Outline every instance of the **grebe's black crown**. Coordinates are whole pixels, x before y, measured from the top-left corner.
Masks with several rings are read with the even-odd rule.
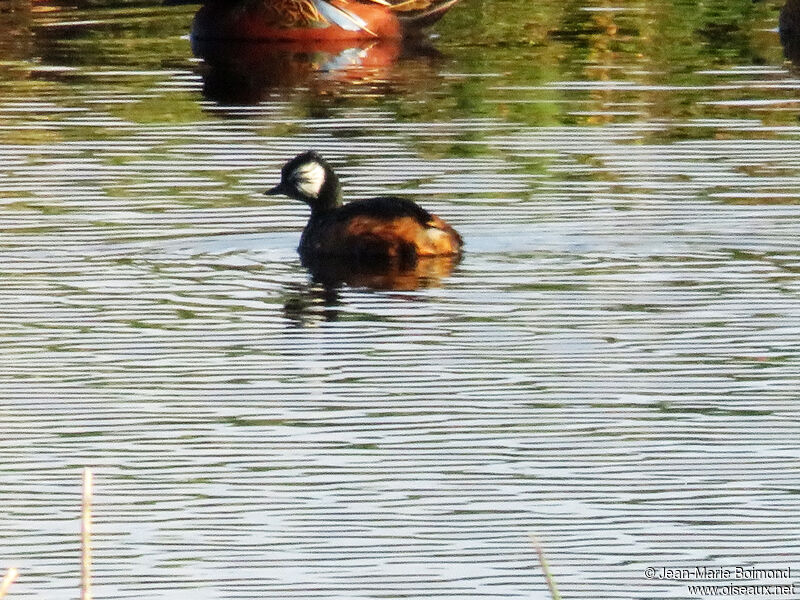
[[[269,195],[282,194],[309,204],[313,210],[334,208],[340,204],[340,188],[338,179],[332,168],[317,152],[312,150],[298,155],[285,164],[281,171],[281,180],[279,184],[265,193]]]
[[[313,150],[309,150],[296,156],[285,164],[282,168],[281,172],[283,178],[293,173],[300,167],[309,164],[317,164],[325,168],[331,168],[319,153]]]

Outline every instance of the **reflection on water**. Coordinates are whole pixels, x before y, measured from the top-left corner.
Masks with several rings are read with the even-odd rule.
[[[332,322],[338,320],[340,315],[337,307],[341,304],[338,286],[312,285],[299,285],[293,286],[287,291],[284,303],[284,315],[286,319],[300,326],[317,325],[324,321]]]
[[[439,58],[401,54],[383,66],[320,69],[347,62],[348,49],[279,53],[287,79],[254,51],[252,63],[239,52],[195,58],[187,34],[195,8],[110,0],[48,12],[1,13],[5,53],[0,64],[0,519],[0,565],[21,567],[14,598],[67,597],[78,582],[77,516],[80,466],[96,466],[96,597],[201,598],[547,598],[527,533],[541,535],[564,598],[690,598],[684,583],[644,578],[647,566],[791,566],[800,552],[797,423],[800,236],[800,84],[775,31],[783,1],[660,1],[612,6],[598,0],[571,3],[465,0],[437,26]],[[420,264],[414,272],[342,273],[329,281],[301,263],[296,248],[308,209],[287,198],[264,198],[287,157],[313,147],[333,159],[350,198],[407,195],[459,228],[469,248],[459,265]],[[234,73],[211,94],[206,76],[219,66]]]
[[[302,263],[310,272],[312,280],[327,287],[336,287],[344,283],[353,287],[364,287],[388,290],[411,290],[438,285],[442,279],[450,275],[459,262],[460,257],[452,256],[420,257],[413,262],[392,260],[374,262],[370,264],[357,264],[339,257],[304,257]]]
[[[795,64],[800,64],[800,1],[796,0],[787,0],[781,10],[779,17],[779,30],[781,43],[784,49],[784,55]]]
[[[450,276],[461,260],[460,256],[419,257],[413,262],[390,260],[361,264],[337,256],[304,256],[300,262],[310,272],[310,284],[290,285],[284,305],[284,314],[286,318],[300,325],[317,324],[321,321],[335,321],[339,319],[340,295],[345,286],[375,290],[409,292],[441,285],[444,278]]]
[[[431,45],[419,40],[314,41],[304,42],[251,42],[226,40],[222,41],[193,39],[192,46],[195,55],[202,58],[203,93],[208,99],[223,105],[253,105],[268,99],[271,93],[284,93],[306,88],[314,95],[333,93],[347,93],[349,87],[393,81],[395,63],[400,59],[422,61],[426,58],[435,57],[436,52]],[[400,75],[393,82],[400,83]],[[410,81],[405,84],[409,86],[414,84]]]

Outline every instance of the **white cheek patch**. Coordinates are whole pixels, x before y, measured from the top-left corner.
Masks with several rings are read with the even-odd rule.
[[[325,169],[318,163],[312,162],[299,166],[295,171],[293,177],[296,189],[305,195],[314,198],[318,197],[325,180]]]

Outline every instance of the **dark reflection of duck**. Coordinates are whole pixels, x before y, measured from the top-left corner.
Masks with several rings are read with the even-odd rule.
[[[360,265],[335,257],[303,259],[303,265],[310,270],[311,282],[290,286],[283,300],[283,313],[286,318],[298,325],[305,326],[323,322],[334,322],[340,320],[342,301],[339,293],[343,286],[383,291],[408,292],[416,290],[437,287],[443,278],[450,274],[460,260],[457,256],[420,258],[414,265],[402,265],[396,262],[382,265]],[[418,301],[420,297],[409,298]]]
[[[342,191],[338,178],[330,165],[314,151],[296,156],[283,167],[279,184],[265,193],[269,195],[282,194],[307,203],[311,209],[310,218],[302,234],[298,250],[304,265],[308,268],[314,280],[328,287],[346,283],[352,286],[385,289],[414,289],[432,285],[451,273],[460,258],[463,242],[461,236],[447,223],[410,200],[397,197],[379,197],[342,204]]]
[[[794,63],[800,65],[800,0],[787,0],[780,13],[779,18],[779,30],[780,40],[784,50],[785,57]]]
[[[365,261],[360,262],[344,257],[303,256],[302,263],[309,271],[313,282],[321,284],[325,289],[334,289],[344,284],[349,286],[382,290],[409,291],[439,286],[442,280],[451,274],[460,261],[460,254],[449,256],[438,256],[420,257],[413,261],[391,260],[379,260],[369,263]]]
[[[283,300],[283,313],[286,319],[300,326],[306,326],[321,322],[333,322],[338,321],[340,314],[340,304],[338,287],[320,285],[312,283],[292,286],[288,289]]]
[[[373,82],[390,81],[397,59],[435,58],[438,54],[430,45],[420,40],[340,40],[305,42],[251,41],[229,41],[192,39],[192,47],[195,55],[203,59],[205,64],[200,69],[204,84],[203,91],[206,98],[224,105],[236,104],[252,105],[263,101],[273,93],[308,88],[314,95],[324,95],[340,88]]]
[[[404,264],[399,261],[381,261],[371,264],[355,263],[341,257],[303,257],[302,264],[310,271],[310,283],[297,284],[289,288],[283,301],[284,317],[298,325],[305,326],[321,322],[334,322],[340,319],[342,301],[339,293],[344,285],[354,288],[367,288],[372,290],[404,292],[437,287],[445,277],[449,276],[458,264],[461,256],[443,256],[419,258],[414,264]],[[412,296],[413,301],[419,301],[419,296]]]
[[[396,39],[418,34],[420,30],[438,21],[458,0],[340,0],[207,0],[195,16],[192,31],[192,37],[206,39],[226,39],[307,41],[314,40],[352,40],[386,38]]]

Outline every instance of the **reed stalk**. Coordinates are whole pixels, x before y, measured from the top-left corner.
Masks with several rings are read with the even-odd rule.
[[[10,587],[17,577],[18,575],[18,571],[15,567],[10,567],[7,571],[5,575],[0,583],[0,599],[5,597]]]
[[[562,600],[554,578],[550,571],[548,563],[541,544],[539,540],[536,536],[532,535],[530,537],[533,545],[537,553],[542,570],[549,588],[550,594],[553,600]]]
[[[81,525],[81,548],[82,552],[81,575],[81,600],[92,600],[91,561],[91,516],[93,477],[91,469],[87,467],[83,472],[82,514]]]

